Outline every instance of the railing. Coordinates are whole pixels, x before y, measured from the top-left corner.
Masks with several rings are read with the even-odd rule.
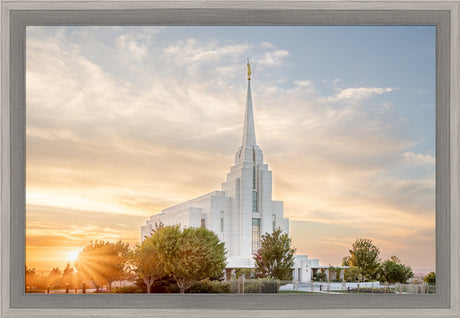
[[[436,292],[436,287],[427,283],[417,284],[404,284],[398,283],[390,285],[389,283],[369,282],[350,283],[348,282],[322,282],[300,283],[296,280],[281,280],[259,279],[247,279],[242,277],[225,282],[230,285],[230,293],[248,294],[259,293],[263,294],[286,293],[290,294],[305,293],[314,293],[339,294],[343,293],[352,294],[360,293],[391,294],[432,294]]]
[[[436,286],[434,285],[430,285],[426,283],[418,284],[404,284],[396,283],[394,286],[395,293],[398,294],[432,294],[436,292]]]

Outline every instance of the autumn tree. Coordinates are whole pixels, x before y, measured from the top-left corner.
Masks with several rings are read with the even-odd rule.
[[[143,241],[141,245],[137,245],[135,249],[132,253],[131,259],[131,263],[133,264],[136,275],[143,280],[147,287],[147,293],[151,293],[151,287],[156,280],[162,278],[165,274],[164,264],[160,261],[158,253],[153,243],[152,237],[150,236]]]
[[[261,247],[254,256],[256,271],[260,278],[261,277],[284,280],[292,280],[292,269],[294,265],[294,256],[295,250],[291,245],[291,241],[287,233],[283,233],[281,229],[279,228],[272,233],[263,235],[261,239]]]
[[[169,274],[176,282],[182,294],[186,289],[190,288],[193,282],[216,276],[221,275],[226,265],[226,260],[225,256],[226,252],[224,245],[214,233],[204,228],[186,228],[182,230],[177,225],[164,227],[155,232],[151,237],[152,244],[158,253],[158,257],[163,264],[165,272]]]
[[[357,267],[360,271],[362,281],[365,281],[365,279],[374,275],[379,268],[380,262],[379,258],[380,252],[379,248],[375,246],[372,242],[372,240],[364,238],[365,239],[358,239],[353,243],[352,247],[349,251],[350,255],[342,260],[342,264],[348,263],[348,266]]]
[[[91,241],[82,251],[78,256],[75,266],[82,277],[93,282],[98,289],[100,286],[107,285],[109,294],[112,291],[111,286],[113,281],[121,280],[126,276],[128,268],[129,249],[129,245],[120,241],[115,243],[100,241]]]

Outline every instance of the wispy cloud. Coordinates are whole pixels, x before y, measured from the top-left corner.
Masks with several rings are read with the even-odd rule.
[[[290,53],[286,50],[279,49],[270,52],[266,52],[263,57],[255,59],[256,62],[261,65],[277,65],[282,63],[283,59],[287,57]]]
[[[185,64],[208,61],[214,61],[219,60],[227,56],[236,55],[246,52],[252,45],[247,43],[239,43],[222,45],[217,41],[213,41],[210,43],[204,43],[192,38],[185,41],[179,41],[165,48],[164,51],[165,57],[170,58],[179,63]]]
[[[369,87],[359,87],[357,88],[349,88],[343,89],[338,91],[335,95],[326,97],[324,102],[341,102],[345,101],[350,102],[355,102],[372,97],[373,95],[377,95],[387,93],[395,90],[395,88],[391,88]]]
[[[430,154],[425,154],[410,152],[404,152],[402,155],[403,159],[408,162],[414,164],[434,164],[435,162],[435,157]]]

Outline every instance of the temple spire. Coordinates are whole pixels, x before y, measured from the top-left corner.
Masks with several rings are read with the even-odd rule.
[[[247,64],[248,72],[247,71],[248,79],[248,83],[247,96],[244,126],[242,144],[243,147],[248,146],[252,146],[256,145],[255,128],[254,123],[254,119],[252,103],[251,87],[250,84],[251,68],[248,60]]]

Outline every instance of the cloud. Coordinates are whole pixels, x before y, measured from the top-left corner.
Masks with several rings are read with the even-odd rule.
[[[260,46],[264,48],[268,48],[271,49],[276,47],[271,43],[269,42],[262,42],[261,41]]]
[[[204,43],[193,38],[191,38],[185,41],[178,41],[164,49],[164,56],[166,56],[181,64],[187,64],[191,62],[202,62],[222,59],[227,56],[237,55],[247,51],[251,46],[250,44],[244,43],[227,44],[222,46],[218,41],[213,41],[209,43]]]
[[[402,155],[403,160],[410,163],[421,165],[429,164],[433,164],[435,163],[435,159],[432,155],[428,154],[425,155],[420,153],[408,152],[404,152]]]
[[[312,81],[306,80],[296,80],[298,81],[294,81],[294,85],[295,84],[298,86],[304,87],[308,87],[312,85]]]
[[[136,59],[140,59],[144,57],[147,53],[147,46],[146,44],[142,44],[137,41],[133,37],[129,35],[123,34],[116,38],[115,42],[119,48],[123,50],[127,50],[131,56],[132,57]]]
[[[325,102],[345,102],[343,101],[351,102],[355,102],[372,97],[374,95],[378,95],[390,92],[395,90],[395,88],[391,88],[369,87],[359,87],[357,88],[348,88],[340,90],[333,96],[329,96],[325,98]]]
[[[284,58],[288,56],[289,54],[290,53],[286,50],[280,49],[269,52],[266,52],[264,56],[261,58],[256,58],[255,61],[260,65],[278,65],[282,63]]]

